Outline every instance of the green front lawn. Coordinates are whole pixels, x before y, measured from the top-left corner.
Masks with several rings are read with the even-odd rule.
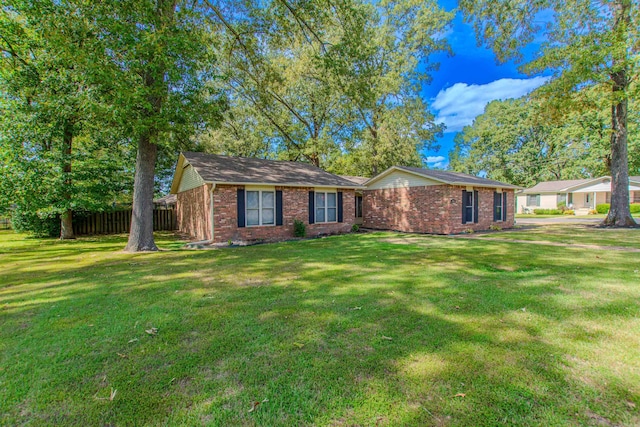
[[[479,234],[480,238],[487,239],[537,241],[572,244],[627,247],[640,249],[640,228],[634,229],[597,228],[597,225],[561,224],[526,226],[506,232],[496,233]]]
[[[604,219],[607,215],[605,214],[580,215],[566,215],[562,214],[556,215],[552,215],[544,214],[546,215],[528,214],[516,213],[515,216],[516,220],[520,218],[564,218],[562,217],[571,218],[583,218]],[[640,213],[632,213],[631,216],[635,218],[640,218]]]
[[[303,425],[360,426],[633,425],[640,425],[640,279],[638,254],[503,242],[381,233],[361,234],[251,247],[201,251],[180,250],[182,243],[165,234],[157,237],[164,252],[134,255],[116,252],[125,245],[125,236],[65,241],[29,239],[4,231],[0,236],[0,425]],[[612,237],[608,230],[582,229],[581,235],[608,239],[614,244],[639,240],[637,230]]]

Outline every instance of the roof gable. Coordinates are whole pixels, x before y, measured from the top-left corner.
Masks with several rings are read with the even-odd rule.
[[[365,183],[368,187],[373,183],[382,179],[386,176],[397,171],[407,172],[438,183],[452,185],[470,186],[496,188],[520,189],[520,187],[510,184],[458,172],[454,172],[426,169],[414,167],[400,166],[393,166]]]

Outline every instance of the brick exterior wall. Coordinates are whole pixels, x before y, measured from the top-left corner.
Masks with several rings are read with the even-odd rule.
[[[274,187],[283,192],[283,226],[263,226],[237,227],[237,191],[245,186],[225,185],[217,185],[213,192],[213,199],[214,243],[225,243],[229,241],[237,241],[248,242],[260,240],[267,241],[274,241],[288,239],[294,237],[293,230],[294,219],[302,220],[306,224],[307,236],[311,237],[328,234],[334,234],[350,232],[355,220],[355,190],[338,190],[343,192],[343,223],[327,223],[309,224],[308,200],[308,193],[314,188]],[[211,215],[210,206],[210,184],[177,194],[177,207],[178,225],[179,231],[197,240],[206,240],[211,239],[210,221]]]
[[[211,188],[211,184],[207,184],[194,188],[177,194],[177,202],[176,207],[178,231],[187,235],[194,240],[209,240],[211,236],[210,220],[211,216],[211,206],[210,202]]]
[[[412,187],[371,190],[365,190],[363,200],[363,224],[366,228],[437,234],[456,234],[471,229],[475,231],[487,230],[494,224],[504,228],[510,228],[514,226],[515,199],[513,190],[504,190],[507,194],[507,221],[493,221],[493,188],[474,188],[478,193],[479,204],[478,217],[478,223],[472,223],[462,224],[462,192],[467,187],[444,185]]]
[[[334,223],[308,224],[309,214],[308,210],[309,198],[308,194],[313,188],[278,187],[274,189],[283,191],[283,226],[261,226],[237,227],[237,190],[244,186],[220,185],[214,189],[214,243],[222,243],[230,241],[242,241],[247,242],[259,240],[272,241],[294,238],[293,225],[295,219],[302,220],[307,226],[307,236],[312,237],[320,235],[350,232],[355,219],[355,213],[353,208],[355,201],[355,190],[341,190],[343,194],[343,223]]]

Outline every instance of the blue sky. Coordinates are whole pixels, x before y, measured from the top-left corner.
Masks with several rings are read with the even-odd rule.
[[[529,76],[518,72],[518,65],[512,62],[497,65],[493,52],[483,47],[478,47],[473,29],[470,25],[464,23],[462,17],[458,15],[446,37],[455,55],[437,54],[430,59],[441,64],[439,70],[431,73],[433,79],[431,83],[423,88],[422,94],[439,122],[443,122],[447,127],[444,136],[437,141],[441,148],[437,151],[432,150],[426,152],[428,166],[441,168],[446,166],[456,132],[461,130],[463,126],[471,124],[474,118],[483,112],[485,105],[492,100],[499,99],[515,98],[525,95],[545,82],[547,78],[540,76]],[[449,11],[457,5],[455,1],[441,0],[440,4]]]

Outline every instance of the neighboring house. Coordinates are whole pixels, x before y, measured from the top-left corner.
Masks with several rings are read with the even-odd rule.
[[[177,196],[174,194],[169,194],[154,200],[153,199],[154,209],[175,209],[177,202]]]
[[[439,234],[453,234],[472,230],[476,231],[489,229],[492,225],[504,228],[514,227],[515,204],[514,191],[520,187],[461,173],[406,167],[393,166],[365,183],[364,200],[364,218],[363,225],[368,228]]]
[[[224,156],[189,152],[180,154],[170,193],[177,195],[178,229],[193,238],[218,243],[233,241],[280,240],[294,237],[294,219],[305,223],[308,236],[349,232],[355,222],[355,191],[365,188],[354,182],[329,173],[307,163]]]
[[[531,212],[535,209],[556,209],[559,203],[563,203],[568,207],[575,209],[577,213],[586,213],[595,209],[598,204],[610,203],[611,193],[611,177],[604,176],[598,178],[574,180],[565,180],[541,182],[531,188],[523,190],[517,194],[517,212],[522,213]],[[629,188],[631,203],[640,203],[640,176],[631,176]]]

